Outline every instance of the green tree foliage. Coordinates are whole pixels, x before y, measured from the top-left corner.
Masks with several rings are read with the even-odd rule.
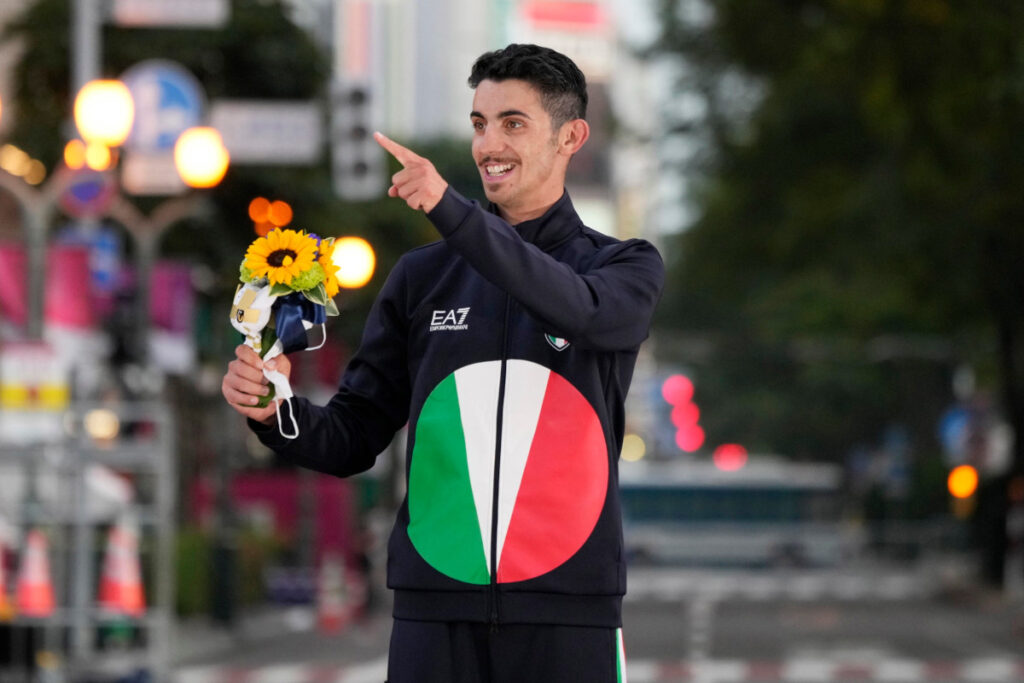
[[[662,324],[677,332],[707,334],[716,344],[706,375],[715,404],[706,411],[710,430],[808,456],[842,455],[855,441],[877,435],[888,419],[915,424],[920,438],[933,436],[935,412],[950,398],[945,375],[956,362],[969,361],[990,369],[1016,433],[1024,434],[1024,254],[1024,135],[1024,5],[1015,2],[955,3],[942,0],[667,0],[660,4],[664,30],[658,50],[682,63],[679,92],[702,102],[702,117],[676,122],[675,129],[695,151],[685,170],[692,179],[697,219],[679,238]],[[1024,445],[1018,440],[1015,466],[1024,470]]]

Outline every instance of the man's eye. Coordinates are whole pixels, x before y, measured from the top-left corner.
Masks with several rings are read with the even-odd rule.
[[[482,131],[484,128],[484,123],[480,121],[474,121],[472,124],[474,130],[478,131]]]
[[[522,121],[510,120],[505,124],[510,128],[521,128],[523,125]]]

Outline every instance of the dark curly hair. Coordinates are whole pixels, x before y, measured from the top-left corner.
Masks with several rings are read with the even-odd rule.
[[[511,44],[504,48],[483,54],[474,63],[468,83],[474,89],[484,80],[502,81],[510,79],[527,81],[539,91],[542,105],[551,117],[553,129],[557,131],[567,121],[585,118],[588,99],[585,77],[575,63],[563,54],[549,48],[531,44]]]

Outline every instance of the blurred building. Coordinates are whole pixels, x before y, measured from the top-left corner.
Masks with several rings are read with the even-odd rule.
[[[568,180],[575,204],[590,226],[623,237],[647,236],[647,190],[653,169],[650,163],[652,111],[648,89],[652,85],[643,63],[622,47],[646,15],[642,4],[616,0],[435,0],[429,4],[410,0],[292,0],[297,21],[310,21],[333,10],[336,77],[367,81],[374,92],[373,119],[399,139],[450,137],[468,139],[472,92],[466,83],[472,63],[479,55],[512,42],[532,42],[549,46],[570,55],[587,74],[591,101],[588,113],[593,138],[573,162]]]

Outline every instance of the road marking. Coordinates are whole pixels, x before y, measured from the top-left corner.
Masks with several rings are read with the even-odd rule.
[[[656,568],[635,568],[630,571],[629,587],[624,600],[633,602],[646,600],[675,601],[701,596],[710,596],[717,600],[734,599],[761,601],[784,599],[803,602],[825,599],[852,601],[871,599],[890,601],[910,600],[933,594],[936,588],[932,583],[920,577],[902,574],[888,574],[871,577],[847,574],[805,572],[765,576],[754,572],[724,575],[708,571],[660,570]]]
[[[778,661],[717,660],[711,659],[658,661],[654,660],[630,660],[627,664],[628,680],[632,683],[759,683],[765,681],[777,681],[781,683],[820,683],[824,681],[848,681],[890,683],[921,683],[955,681],[959,683],[1018,683],[1024,679],[1024,659],[1010,656],[941,661],[888,658],[871,661],[847,658],[823,658],[801,657]],[[233,667],[203,666],[180,668],[172,677],[173,683],[380,683],[386,675],[387,656],[360,664],[340,667],[284,665],[248,669]]]
[[[689,653],[691,661],[699,663],[706,659],[709,654],[709,647],[712,637],[712,628],[714,605],[714,600],[706,596],[698,596],[688,603],[689,631]]]

